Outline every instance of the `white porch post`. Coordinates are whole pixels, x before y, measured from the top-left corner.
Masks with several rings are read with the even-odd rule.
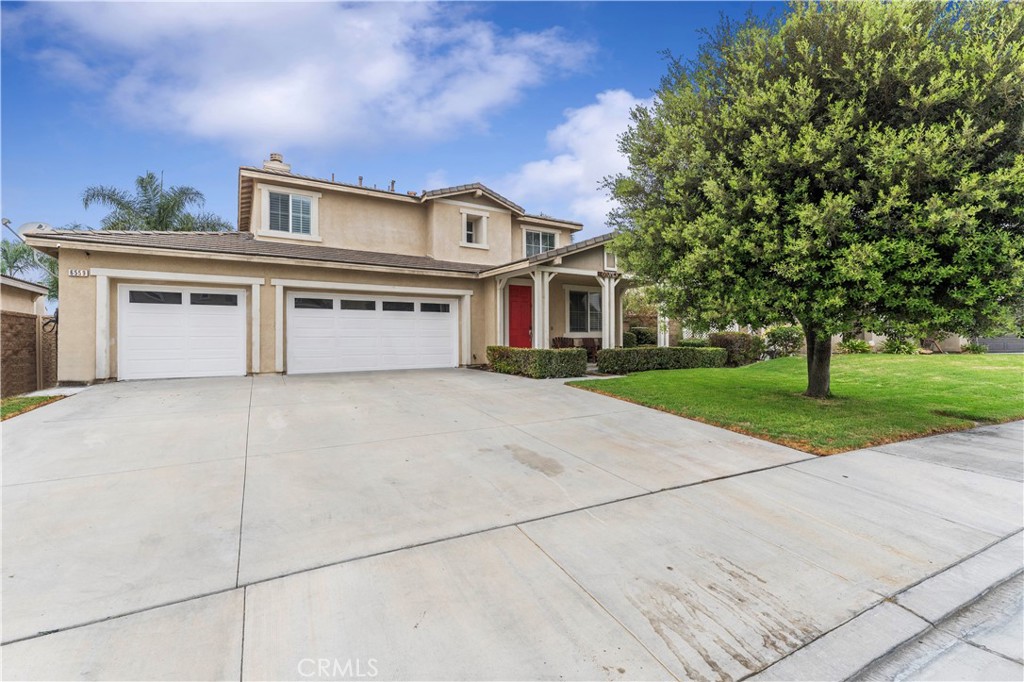
[[[616,277],[600,274],[596,276],[601,288],[601,315],[602,327],[601,348],[615,348],[617,338],[615,314],[616,307],[615,302],[615,292],[618,281]]]
[[[658,346],[663,347],[669,346],[669,319],[665,316],[659,313],[657,320],[658,330],[657,342]]]
[[[542,341],[543,315],[543,296],[542,291],[543,273],[538,270],[530,272],[533,284],[532,289],[532,320],[531,339],[533,348],[543,348]]]
[[[496,280],[496,309],[497,313],[496,328],[496,345],[507,345],[507,324],[505,306],[505,300],[508,277],[498,277]]]
[[[532,348],[548,348],[550,344],[550,332],[549,327],[550,323],[549,294],[550,282],[556,273],[540,270],[536,270],[531,273],[533,284],[533,317]]]

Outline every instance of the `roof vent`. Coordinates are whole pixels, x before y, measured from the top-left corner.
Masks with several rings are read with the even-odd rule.
[[[283,172],[287,173],[291,171],[291,165],[283,162],[283,156],[281,153],[273,152],[269,154],[269,160],[265,160],[262,167],[266,170]]]

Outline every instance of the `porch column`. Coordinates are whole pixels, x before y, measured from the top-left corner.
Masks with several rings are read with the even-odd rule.
[[[615,291],[618,281],[612,273],[602,273],[596,276],[601,288],[601,309],[602,333],[601,348],[615,348],[616,333],[615,307]]]
[[[531,339],[533,348],[544,348],[542,337],[543,335],[543,305],[544,301],[543,290],[544,273],[540,271],[536,270],[531,272],[533,301],[532,302],[532,322]]]
[[[550,322],[550,297],[549,293],[550,283],[556,273],[540,270],[536,270],[531,273],[533,284],[533,323],[532,348],[548,348],[550,344],[550,332],[549,328]]]
[[[508,345],[506,325],[505,297],[508,277],[498,277],[496,280],[496,309],[497,313],[496,328],[496,345]]]
[[[658,331],[657,342],[658,346],[663,347],[669,346],[669,318],[660,313],[659,314],[657,319]]]

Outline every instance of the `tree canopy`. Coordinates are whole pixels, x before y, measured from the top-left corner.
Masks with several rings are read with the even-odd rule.
[[[98,204],[110,207],[112,211],[101,221],[103,229],[114,230],[199,231],[223,231],[233,229],[231,224],[210,212],[189,213],[189,207],[202,208],[206,200],[202,192],[190,186],[174,186],[165,189],[162,179],[151,172],[136,178],[134,194],[112,186],[89,186],[83,193],[82,200],[85,208]]]
[[[656,285],[656,296],[667,312],[696,328],[800,322],[808,344],[808,395],[829,396],[830,335],[860,328],[881,333],[928,328],[972,336],[1014,325],[1024,300],[1024,4],[989,1],[965,2],[869,2],[793,3],[778,21],[723,22],[708,35],[695,61],[672,60],[652,106],[634,109],[630,128],[619,141],[630,170],[607,182],[620,207],[610,217],[617,230],[616,249],[641,281]]]

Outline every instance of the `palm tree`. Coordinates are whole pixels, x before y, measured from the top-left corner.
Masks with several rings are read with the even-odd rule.
[[[0,242],[0,273],[34,281],[41,279],[40,284],[48,288],[48,298],[52,300],[58,300],[59,271],[57,259],[36,251],[23,242],[4,241]]]
[[[0,244],[0,274],[11,276],[15,276],[27,273],[37,268],[36,251],[23,242],[3,240]]]
[[[233,229],[231,224],[210,212],[189,213],[187,209],[192,206],[201,208],[206,200],[201,191],[189,186],[174,186],[165,190],[162,179],[150,172],[136,178],[134,196],[125,190],[108,186],[89,186],[82,194],[84,208],[96,203],[113,209],[102,221],[102,228],[109,230],[201,231],[223,231]]]

